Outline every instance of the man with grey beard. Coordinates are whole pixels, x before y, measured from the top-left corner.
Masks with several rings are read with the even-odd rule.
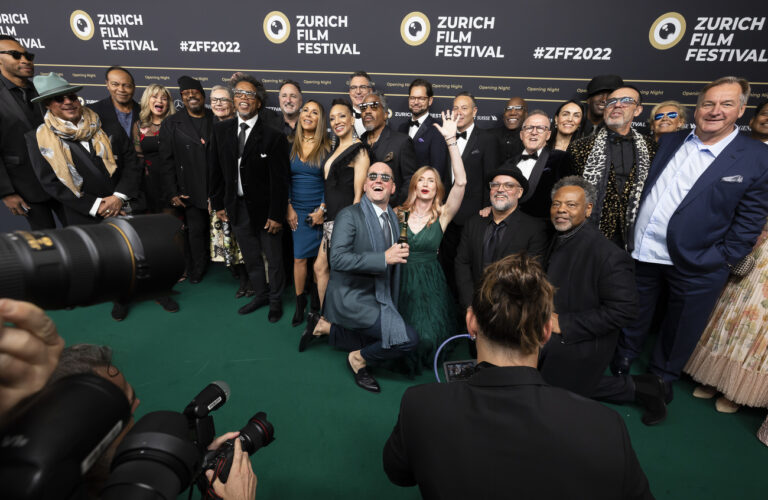
[[[476,214],[467,221],[463,228],[455,262],[455,272],[460,306],[466,308],[470,306],[475,286],[480,283],[485,268],[490,264],[508,255],[523,252],[539,256],[545,252],[548,241],[547,227],[544,221],[527,215],[517,210],[519,200],[528,188],[528,181],[519,169],[508,160],[486,178],[490,188],[491,213],[487,216]]]

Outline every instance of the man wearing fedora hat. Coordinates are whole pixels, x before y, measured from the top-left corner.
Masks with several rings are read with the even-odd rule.
[[[490,188],[491,213],[486,217],[476,213],[466,222],[463,228],[455,262],[455,273],[460,305],[465,308],[469,307],[475,287],[482,279],[484,269],[490,264],[508,255],[524,252],[538,256],[543,255],[548,242],[548,233],[544,220],[532,217],[517,210],[519,200],[528,189],[528,181],[521,171],[509,159],[485,179]]]
[[[136,196],[141,172],[141,166],[134,150],[127,138],[117,137],[110,138],[103,132],[98,115],[82,105],[76,93],[83,87],[71,85],[61,77],[53,73],[45,76],[36,76],[33,82],[39,94],[31,102],[40,102],[46,110],[43,124],[24,135],[34,171],[45,191],[64,206],[65,225],[85,224],[120,215],[127,201]]]

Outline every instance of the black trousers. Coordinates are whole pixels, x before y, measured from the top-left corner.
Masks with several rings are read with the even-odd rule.
[[[246,203],[242,198],[238,198],[236,205],[236,214],[229,214],[232,221],[232,228],[242,253],[247,272],[256,293],[255,299],[268,298],[270,302],[281,302],[281,296],[285,287],[285,273],[282,254],[282,230],[276,234],[270,234],[266,229],[253,227],[250,220]],[[269,284],[267,284],[266,275],[262,253],[267,258],[269,278]]]
[[[202,276],[206,270],[210,259],[209,253],[210,243],[210,222],[208,210],[190,206],[183,208],[187,227],[188,261],[189,272],[193,275]]]
[[[329,339],[329,344],[339,349],[350,352],[360,349],[362,357],[368,362],[378,362],[398,358],[415,349],[418,345],[418,335],[413,327],[406,324],[406,330],[409,340],[405,343],[385,349],[382,345],[381,316],[379,315],[376,321],[372,326],[362,329],[348,329],[336,324],[332,324]]]
[[[30,209],[26,216],[27,222],[32,230],[52,229],[56,228],[56,223],[54,214],[58,217],[63,227],[67,224],[61,202],[51,199],[44,202],[26,202]]]

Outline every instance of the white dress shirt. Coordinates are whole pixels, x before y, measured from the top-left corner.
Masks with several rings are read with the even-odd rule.
[[[245,132],[245,142],[247,143],[248,138],[256,123],[258,118],[258,113],[255,116],[247,120],[243,120],[238,114],[237,121],[237,125],[236,136],[239,142],[239,134],[241,130],[241,124],[245,123],[249,125]],[[244,193],[243,191],[240,173],[240,164],[241,158],[238,158],[238,183],[237,190],[238,196],[242,197]]]

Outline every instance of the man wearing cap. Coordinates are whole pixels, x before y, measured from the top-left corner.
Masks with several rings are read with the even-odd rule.
[[[580,126],[580,133],[579,137],[583,137],[594,135],[603,125],[603,116],[605,108],[606,100],[612,91],[624,85],[622,78],[617,75],[598,75],[591,79],[587,86],[586,115]]]
[[[581,175],[598,189],[590,221],[597,224],[604,235],[619,246],[626,249],[628,239],[632,234],[642,192],[649,170],[658,146],[653,139],[632,129],[632,120],[642,112],[641,93],[632,85],[623,85],[609,94],[605,104],[604,125],[596,134],[571,142],[567,149],[566,168],[572,174]]]
[[[55,74],[34,77],[33,82],[39,93],[31,102],[40,102],[47,111],[42,125],[24,135],[34,171],[44,189],[54,198],[62,203],[66,225],[94,223],[102,219],[120,215],[126,202],[137,195],[142,168],[134,149],[127,139],[120,136],[109,138],[101,128],[98,115],[90,109],[83,107],[77,95],[83,86],[69,85],[67,81]]]
[[[521,139],[521,128],[527,117],[528,108],[525,100],[520,97],[512,97],[507,101],[502,118],[502,126],[492,131],[498,141],[501,155],[501,160],[504,161],[511,159],[521,154],[523,150],[523,145]]]
[[[34,73],[34,54],[25,50],[14,38],[6,35],[0,35],[0,197],[11,214],[25,217],[31,229],[45,229],[57,227],[53,213],[61,213],[61,204],[50,196],[41,186],[32,168],[24,139],[25,133],[36,128],[44,121],[39,106],[31,102],[38,94],[31,80]]]
[[[133,77],[129,71],[119,66],[112,66],[106,70],[105,75],[106,84],[109,96],[89,106],[94,111],[99,115],[102,123],[102,128],[108,136],[123,133],[131,139],[133,124],[139,120],[140,106],[134,99],[135,86]]]
[[[205,107],[205,95],[200,81],[187,76],[183,76],[178,79],[179,89],[185,109],[168,117],[162,122],[159,133],[161,168],[166,174],[166,185],[164,190],[169,198],[169,204],[182,212],[185,219],[188,252],[186,256],[186,271],[191,283],[196,284],[201,281],[206,271],[209,259],[209,230],[208,197],[209,196],[207,154],[213,127],[213,113]]]
[[[523,252],[539,256],[545,252],[548,241],[547,227],[544,221],[525,214],[517,210],[519,200],[528,189],[528,181],[520,170],[508,160],[485,179],[490,188],[491,213],[487,216],[476,214],[467,221],[462,231],[455,262],[455,272],[459,303],[464,309],[470,306],[475,286],[480,283],[485,268],[490,264],[508,255]]]

